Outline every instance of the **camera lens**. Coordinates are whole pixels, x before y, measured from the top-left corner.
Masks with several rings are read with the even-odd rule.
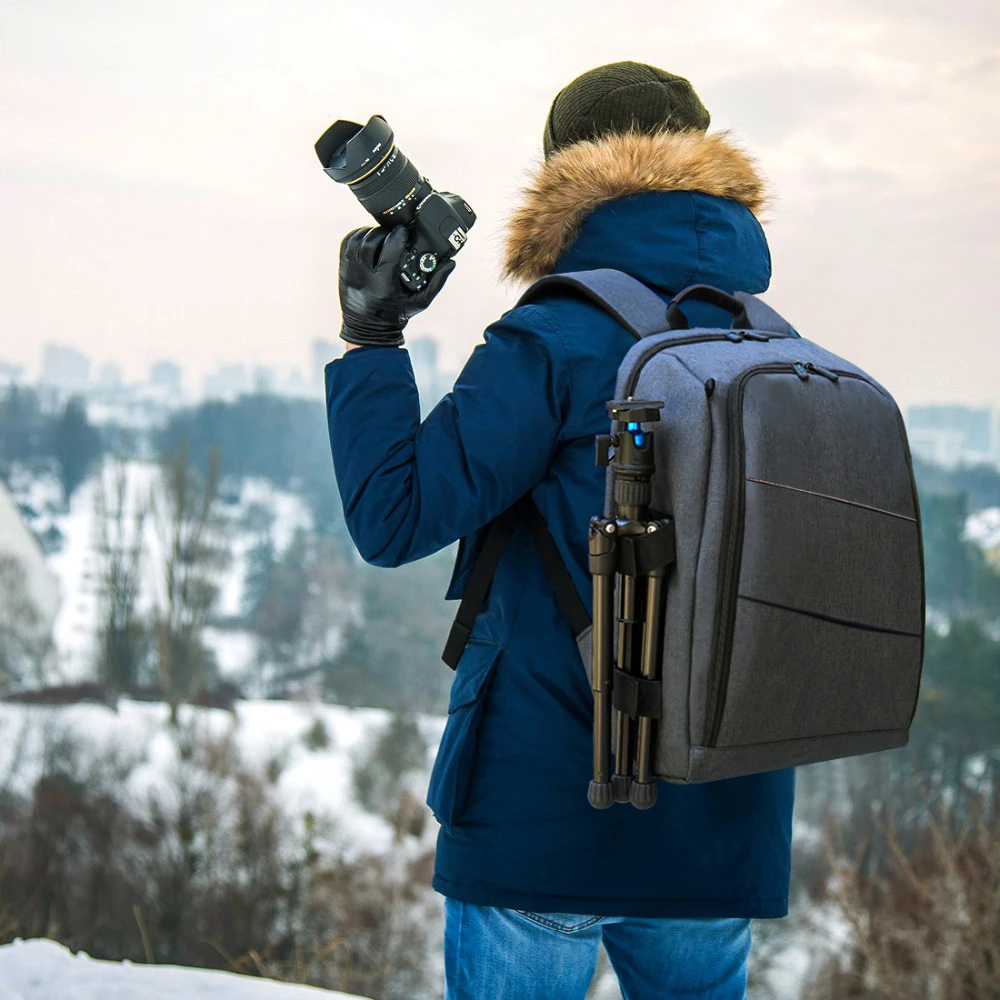
[[[326,172],[337,182],[347,184],[366,210],[385,226],[407,225],[414,220],[417,205],[433,189],[395,144],[392,130],[382,116],[373,116],[366,125],[340,120],[330,127],[316,143],[316,152]]]

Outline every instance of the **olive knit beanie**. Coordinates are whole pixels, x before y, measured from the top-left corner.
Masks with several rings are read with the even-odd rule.
[[[560,148],[582,140],[593,139],[605,133],[630,131],[653,132],[664,130],[708,129],[710,116],[687,79],[645,64],[626,61],[597,67],[579,76],[559,92],[551,106],[545,127],[543,145],[546,158]]]

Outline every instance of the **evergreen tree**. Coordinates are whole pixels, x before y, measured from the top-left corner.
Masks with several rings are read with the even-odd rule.
[[[270,580],[274,570],[275,558],[274,546],[271,536],[268,535],[247,551],[246,568],[241,599],[241,612],[245,621],[252,622],[257,618],[261,604],[268,591]]]
[[[439,658],[456,609],[443,599],[451,575],[454,551],[450,548],[429,557],[391,570],[362,565],[356,568],[355,581],[363,601],[361,620],[350,626],[338,654],[328,662],[324,684],[327,692],[339,702],[405,711],[445,712],[452,675]]]
[[[59,416],[54,421],[50,429],[51,452],[58,462],[59,476],[67,504],[75,490],[87,477],[92,464],[101,452],[101,440],[99,432],[88,421],[85,401],[79,397],[73,397],[68,400]]]
[[[37,393],[31,389],[12,384],[0,400],[0,474],[4,475],[12,462],[27,462],[34,458],[47,454],[50,444],[47,433],[48,421],[41,409]]]

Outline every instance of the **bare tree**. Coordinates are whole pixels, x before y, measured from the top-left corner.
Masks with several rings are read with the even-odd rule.
[[[136,604],[139,593],[143,545],[143,533],[149,503],[129,494],[128,466],[120,459],[106,459],[96,477],[95,500],[95,543],[99,566],[99,622],[97,638],[97,677],[110,704],[115,705],[118,696],[136,682],[139,669],[146,655],[147,632],[137,613]]]
[[[162,605],[156,623],[157,656],[160,685],[170,705],[170,719],[176,724],[179,705],[188,700],[204,686],[212,670],[211,654],[201,641],[201,630],[207,622],[218,596],[217,574],[230,563],[226,543],[226,523],[219,511],[218,501],[221,463],[218,447],[211,448],[204,476],[190,464],[188,441],[183,438],[172,455],[166,456],[161,466],[160,489],[153,499],[153,508],[160,538],[164,547],[164,591]]]

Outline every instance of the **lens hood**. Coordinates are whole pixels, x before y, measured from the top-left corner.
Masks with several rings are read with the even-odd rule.
[[[338,120],[316,141],[315,150],[326,173],[339,183],[353,184],[365,177],[383,161],[392,149],[394,140],[392,129],[381,115],[373,115],[365,126],[347,120]]]

